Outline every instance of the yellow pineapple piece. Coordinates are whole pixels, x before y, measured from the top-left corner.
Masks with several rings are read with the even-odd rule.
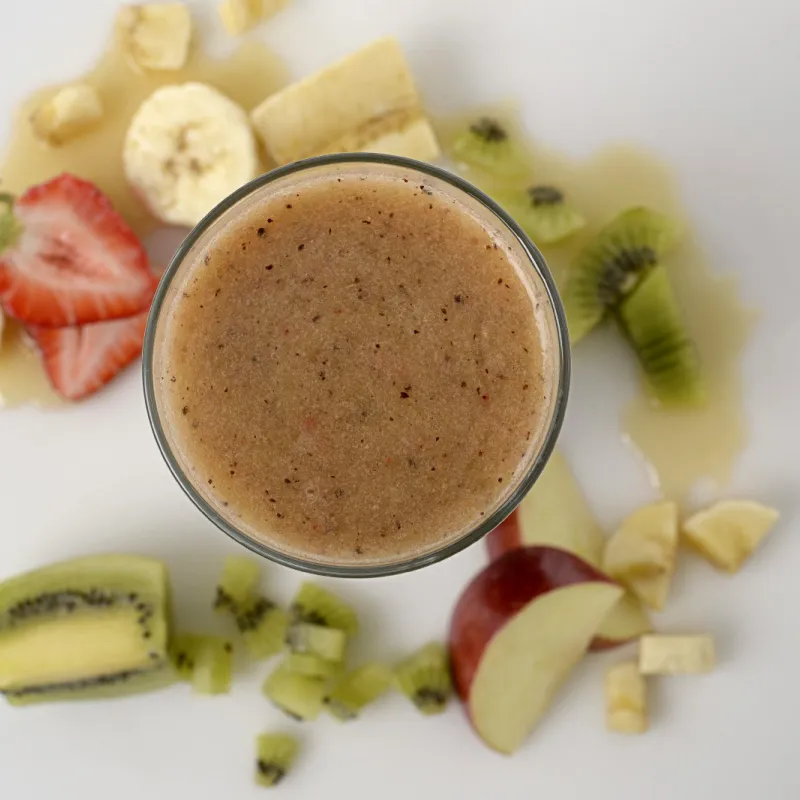
[[[103,106],[97,91],[91,86],[84,84],[72,84],[57,91],[55,95],[32,113],[30,121],[35,137],[54,146],[62,145],[86,132],[97,124],[103,117]]]
[[[716,662],[714,639],[709,635],[662,635],[655,634],[642,636],[639,643],[639,671],[644,675],[664,675],[697,674],[710,672],[715,668]]]
[[[606,711],[606,726],[609,731],[626,734],[641,734],[648,730],[648,721],[645,680],[639,670],[636,662],[631,661],[613,665],[607,669],[605,685]]]

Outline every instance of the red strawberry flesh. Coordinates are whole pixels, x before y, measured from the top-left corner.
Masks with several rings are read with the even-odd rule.
[[[89,182],[68,174],[64,174],[27,191],[14,203],[13,212],[17,231],[10,244],[0,252],[0,302],[7,313],[29,325],[57,328],[129,317],[149,308],[156,285],[145,250],[135,234],[115,210],[107,197]]]

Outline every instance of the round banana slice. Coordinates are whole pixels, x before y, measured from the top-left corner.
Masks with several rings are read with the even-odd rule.
[[[169,85],[157,90],[144,101],[135,114],[127,131],[123,147],[123,162],[127,179],[155,217],[167,224],[193,227],[219,202],[258,174],[258,158],[256,142],[245,111],[230,99],[212,87],[201,83],[187,83],[179,85]]]

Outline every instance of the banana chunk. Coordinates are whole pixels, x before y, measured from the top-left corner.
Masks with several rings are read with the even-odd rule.
[[[606,713],[606,726],[609,731],[625,734],[640,734],[646,732],[649,726],[648,721],[645,681],[635,661],[614,664],[607,670],[605,685]]]
[[[74,84],[61,89],[49,100],[33,112],[30,120],[34,135],[39,139],[55,146],[59,146],[91,129],[103,116],[103,106],[97,91],[87,84]]]
[[[267,98],[251,114],[253,125],[272,159],[280,164],[320,154],[357,151],[386,152],[431,160],[440,154],[436,138],[425,117],[414,81],[399,43],[387,36],[317,73]]]
[[[711,635],[689,635],[679,636],[657,635],[644,635],[639,642],[639,671],[644,675],[664,675],[697,674],[712,672],[716,663],[714,640]]]
[[[160,71],[179,70],[186,64],[192,32],[192,22],[189,8],[181,2],[167,4],[148,4],[127,6],[120,11],[117,20],[117,26],[121,43],[131,63],[138,69]]]
[[[703,511],[697,513],[685,521],[682,527],[683,537],[715,566],[731,573],[737,572],[774,526],[780,516],[777,510],[753,501],[739,500],[729,500],[720,502]]]
[[[143,102],[131,121],[123,146],[123,162],[127,180],[139,194],[155,217],[167,224],[192,227],[222,199],[255,177],[260,169],[256,144],[245,110],[211,86],[199,83],[163,86]]]
[[[226,30],[231,36],[237,36],[245,33],[255,28],[260,22],[262,18],[262,0],[226,0],[218,6],[219,15]]]
[[[666,501],[652,504],[639,509],[628,516],[607,543],[603,557],[603,568],[609,575],[622,583],[647,604],[656,609],[661,609],[666,601],[671,577],[674,572],[678,542],[678,509],[674,502]]]

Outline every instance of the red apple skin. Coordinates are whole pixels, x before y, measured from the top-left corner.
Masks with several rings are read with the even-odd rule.
[[[537,596],[566,586],[592,581],[615,583],[610,579],[570,552],[549,547],[531,546],[512,550],[493,561],[468,584],[455,607],[451,620],[449,639],[452,675],[455,688],[462,701],[467,702],[469,690],[487,644],[503,626]]]
[[[518,548],[522,545],[519,512],[515,509],[503,522],[489,533],[485,538],[489,559],[493,561],[510,551]]]

